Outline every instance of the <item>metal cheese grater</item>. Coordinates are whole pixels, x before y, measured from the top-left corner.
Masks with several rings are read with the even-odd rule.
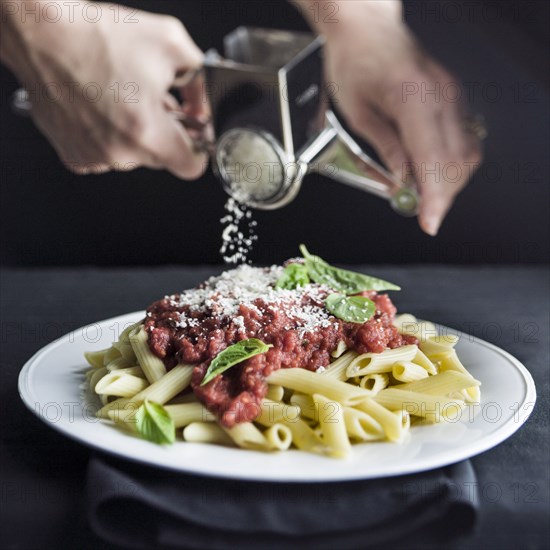
[[[207,52],[204,64],[206,94],[211,104],[216,141],[212,151],[214,169],[228,193],[239,201],[255,208],[269,210],[279,208],[291,202],[299,192],[304,176],[311,172],[318,172],[335,180],[387,199],[396,211],[409,217],[418,212],[419,199],[416,189],[407,185],[391,174],[367,154],[345,130],[329,106],[327,89],[322,80],[323,39],[307,33],[244,27],[239,27],[224,39],[225,58],[213,49]]]

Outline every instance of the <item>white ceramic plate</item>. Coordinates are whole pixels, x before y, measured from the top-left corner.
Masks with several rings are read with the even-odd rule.
[[[332,459],[294,450],[276,454],[271,454],[211,445],[179,442],[169,447],[156,445],[127,434],[94,416],[99,404],[86,396],[82,389],[85,368],[84,351],[109,347],[127,325],[142,318],[143,314],[138,312],[103,321],[77,330],[51,343],[35,354],[24,366],[19,377],[19,392],[26,406],[47,424],[79,442],[121,457],[183,472],[238,479],[280,482],[318,482],[376,478],[423,471],[457,462],[488,450],[512,435],[527,419],[535,404],[536,392],[533,380],[526,368],[514,357],[493,345],[463,334],[456,348],[460,357],[473,376],[481,381],[482,400],[480,405],[467,408],[461,418],[452,423],[413,427],[406,441],[400,444],[381,442],[356,445],[352,457],[345,460]],[[442,327],[445,332],[456,334],[453,330]]]

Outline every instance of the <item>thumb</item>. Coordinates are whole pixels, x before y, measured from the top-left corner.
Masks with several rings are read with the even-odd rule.
[[[154,159],[152,166],[166,169],[179,178],[189,180],[198,179],[205,171],[209,160],[205,153],[197,150],[191,137],[180,121],[164,109],[160,109],[157,115],[157,134],[158,138],[155,143]]]

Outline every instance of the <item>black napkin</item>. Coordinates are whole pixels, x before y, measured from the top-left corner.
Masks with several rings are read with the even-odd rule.
[[[413,475],[353,482],[304,484],[300,483],[285,484],[235,481],[170,472],[108,458],[93,457],[90,462],[88,472],[88,520],[95,533],[108,542],[138,549],[167,548],[257,549],[300,548],[367,548],[390,542],[394,545],[413,548],[430,541],[448,540],[470,530],[474,525],[478,504],[476,476],[470,462],[466,461],[444,468]]]

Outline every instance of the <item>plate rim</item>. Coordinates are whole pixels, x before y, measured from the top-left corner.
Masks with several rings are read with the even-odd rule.
[[[61,345],[76,332],[82,332],[87,327],[115,322],[125,318],[138,318],[144,316],[144,310],[123,314],[99,321],[93,322],[74,329],[40,348],[25,362],[18,376],[18,389],[19,395],[26,408],[43,422],[59,433],[87,447],[128,461],[183,474],[247,482],[282,483],[300,483],[304,484],[350,482],[364,480],[410,475],[448,466],[484,453],[512,436],[528,419],[534,409],[537,396],[535,382],[530,372],[516,357],[496,345],[469,334],[435,322],[436,327],[468,338],[469,343],[480,345],[505,358],[520,374],[525,386],[525,391],[522,401],[518,405],[516,415],[518,420],[514,422],[508,421],[491,433],[486,435],[479,441],[462,448],[454,448],[437,454],[436,459],[424,460],[422,466],[404,470],[402,463],[390,468],[383,475],[366,476],[362,474],[355,474],[351,470],[346,476],[332,477],[325,479],[316,477],[309,479],[301,477],[276,477],[254,473],[243,475],[238,472],[228,473],[201,470],[188,465],[183,467],[147,459],[124,452],[123,448],[107,448],[95,440],[88,440],[69,430],[61,423],[47,422],[36,409],[32,391],[29,383],[33,368],[39,363],[39,359]],[[533,402],[533,406],[524,411],[523,405]],[[299,451],[291,449],[290,453]],[[331,461],[335,459],[326,458]]]

